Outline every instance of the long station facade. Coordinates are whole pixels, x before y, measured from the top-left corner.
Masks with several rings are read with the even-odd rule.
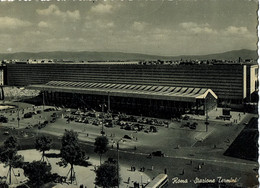
[[[44,64],[10,64],[6,66],[6,75],[5,85],[14,86],[21,86],[42,91],[47,103],[55,103],[60,105],[89,107],[94,109],[104,103],[108,105],[106,110],[153,116],[162,116],[173,117],[181,114],[188,113],[204,114],[223,102],[241,105],[245,102],[250,100],[252,94],[258,90],[258,66],[251,64],[222,64],[210,65],[206,64],[198,65],[151,65],[129,64],[115,64],[75,63],[60,64],[58,63],[48,63]]]

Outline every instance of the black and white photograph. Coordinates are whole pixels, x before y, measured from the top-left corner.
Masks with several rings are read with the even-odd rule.
[[[258,102],[259,98],[258,61],[258,0],[55,0],[0,0],[0,188],[255,188],[259,187],[258,140]]]

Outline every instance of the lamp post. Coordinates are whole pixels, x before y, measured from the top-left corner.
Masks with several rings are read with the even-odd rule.
[[[101,133],[103,137],[105,133],[104,130],[104,107],[106,107],[106,104],[100,104],[102,105],[98,105],[102,108],[102,117],[103,115],[102,120],[102,128]]]
[[[19,114],[19,103],[18,103],[17,116],[18,128],[19,128],[20,117]]]
[[[207,105],[206,96],[204,99],[205,113],[205,117],[206,115],[205,119],[206,131],[207,133],[208,131],[208,124],[209,126],[208,118],[208,114]]]
[[[122,139],[122,138],[118,140],[117,143],[117,176],[118,184],[118,188],[120,187],[119,173],[119,143]]]
[[[142,173],[140,171],[141,183],[140,181],[141,187],[142,188],[143,188]]]
[[[44,97],[45,99],[44,91],[43,89],[42,95],[43,99],[42,100],[43,106],[43,110],[44,112],[45,101]]]

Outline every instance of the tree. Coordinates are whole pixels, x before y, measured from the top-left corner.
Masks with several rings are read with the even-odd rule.
[[[17,140],[15,137],[11,136],[5,140],[4,144],[0,149],[0,161],[6,165],[4,166],[9,166],[9,169],[7,175],[7,179],[9,175],[9,184],[11,184],[11,174],[14,167],[16,167],[20,166],[20,165],[23,160],[22,156],[21,155],[17,155],[17,149],[18,147]]]
[[[36,150],[40,150],[38,151],[42,152],[42,156],[41,161],[45,162],[44,161],[45,151],[46,151],[50,150],[52,141],[50,138],[43,135],[44,136],[40,136],[36,138],[35,142],[35,146]]]
[[[100,136],[95,139],[94,147],[95,145],[94,152],[98,154],[99,154],[100,158],[100,166],[101,164],[101,159],[102,155],[108,151],[108,141],[107,137],[103,136]]]
[[[108,163],[103,163],[96,171],[95,185],[100,186],[104,188],[109,188],[113,187],[118,186],[118,177],[119,179],[121,178],[117,176],[117,169],[116,165]]]
[[[71,166],[67,176],[70,174],[71,185],[75,177],[74,165],[84,160],[85,160],[85,152],[83,151],[79,145],[78,140],[78,134],[72,130],[65,130],[65,132],[62,138],[62,144],[61,151],[60,151],[62,159],[62,163],[66,166],[69,164]]]
[[[38,161],[33,161],[33,162],[23,165],[24,175],[29,178],[29,183],[31,186],[32,187],[39,187],[44,184],[49,182],[52,180],[51,167],[49,164],[48,166],[46,162]]]

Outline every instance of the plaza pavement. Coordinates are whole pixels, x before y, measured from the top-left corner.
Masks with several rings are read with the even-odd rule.
[[[158,173],[162,173],[164,168],[168,168],[169,176],[171,178],[176,176],[180,176],[180,172],[185,171],[184,177],[207,176],[207,173],[216,174],[225,174],[231,176],[237,176],[242,177],[243,183],[248,179],[247,176],[253,177],[255,173],[253,169],[258,167],[256,162],[249,161],[223,156],[224,152],[238,135],[244,127],[244,122],[248,122],[250,118],[254,116],[250,114],[241,115],[241,121],[236,124],[221,120],[213,120],[214,118],[209,118],[209,128],[207,133],[205,130],[205,117],[196,116],[191,118],[191,122],[195,121],[198,123],[197,130],[191,130],[187,127],[181,128],[181,125],[186,122],[172,122],[168,128],[164,127],[159,127],[157,133],[147,133],[122,130],[117,126],[113,128],[105,128],[105,131],[110,141],[110,150],[106,156],[113,156],[115,152],[115,142],[122,138],[126,134],[134,138],[131,140],[120,141],[120,153],[122,164],[127,165],[135,165],[139,167],[143,165],[148,169],[154,164],[155,171],[147,171],[147,174],[153,177]],[[67,123],[64,118],[59,118],[54,124],[50,124],[41,130],[35,129],[29,131],[41,134],[42,133],[51,134],[61,138],[65,129],[72,129],[79,133],[79,138],[82,142],[92,148],[95,137],[100,136],[101,126],[97,126],[73,122]],[[148,154],[156,150],[162,150],[166,155],[164,159],[156,157],[152,159],[147,159]],[[199,172],[196,170],[197,166],[202,163],[208,164]],[[46,121],[52,112],[44,112],[43,116]],[[39,121],[38,114],[31,121]],[[28,122],[21,123],[21,127],[26,127]],[[185,187],[185,185],[175,185],[172,187]],[[193,165],[187,165],[189,161],[193,161]],[[170,165],[173,161],[177,165]],[[231,113],[233,117],[237,116]],[[114,148],[111,147],[114,143]],[[133,150],[135,146],[137,149]],[[40,109],[43,107],[37,107]],[[228,126],[225,124],[231,124]],[[127,158],[131,156],[133,158]]]
[[[92,158],[92,157],[88,160],[92,165],[88,167],[84,167],[75,165],[75,171],[77,183],[75,181],[73,184],[65,183],[55,185],[55,188],[78,188],[81,184],[89,188],[95,188],[94,181],[96,176],[94,170],[95,166],[98,167],[100,163],[98,158]],[[150,177],[145,174],[147,173],[142,172],[134,171],[136,172],[130,171],[131,167],[126,165],[120,165],[120,174],[122,179],[120,187],[124,188],[129,187],[133,187],[133,182],[137,182],[145,184],[150,181]],[[21,150],[17,152],[24,157],[24,162],[31,162],[35,160],[41,160],[41,152],[34,150]],[[66,176],[69,170],[69,166],[65,167],[59,167],[56,163],[60,161],[60,158],[50,158],[49,156],[48,161],[52,167],[52,173],[57,173],[61,176]],[[18,168],[14,170],[14,174],[12,174],[12,185],[9,187],[15,187],[21,183],[19,182],[26,182],[27,178],[23,175],[23,170]],[[7,166],[5,169],[3,164],[0,164],[0,176],[6,176],[8,170]],[[58,154],[60,152],[57,150],[51,150],[45,153],[54,153]],[[130,179],[129,183],[127,183],[129,177]]]

